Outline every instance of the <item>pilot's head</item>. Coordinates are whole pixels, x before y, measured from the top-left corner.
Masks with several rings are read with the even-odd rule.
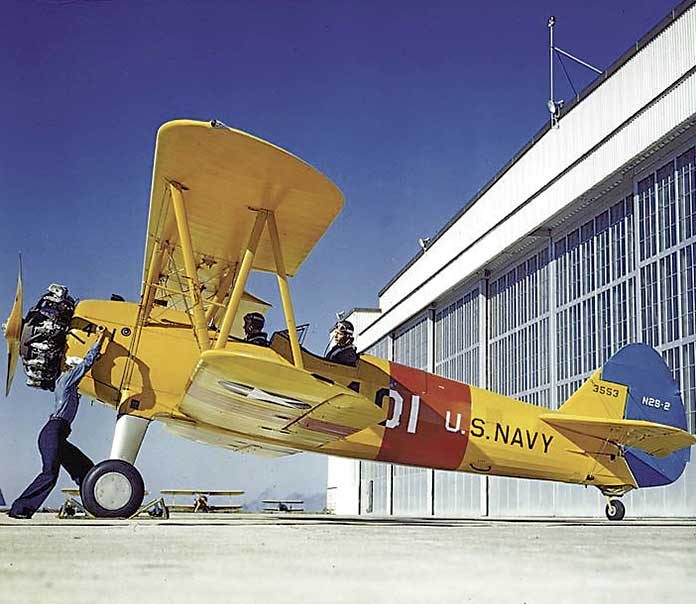
[[[332,340],[339,346],[348,346],[353,344],[354,338],[354,326],[350,321],[344,320],[340,320],[333,326],[331,333]]]
[[[252,312],[245,315],[243,319],[244,323],[244,327],[245,335],[249,337],[262,331],[265,324],[265,320],[262,314],[257,312]]]

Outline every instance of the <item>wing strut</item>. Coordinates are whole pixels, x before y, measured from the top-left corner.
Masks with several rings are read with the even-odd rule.
[[[192,246],[191,237],[186,215],[181,184],[170,181],[169,185],[184,263],[187,278],[190,282],[191,310],[191,318],[195,334],[200,350],[204,351],[210,348],[210,343],[203,305],[200,283],[198,277]]]
[[[217,323],[217,317],[221,309],[226,307],[222,304],[236,276],[237,264],[228,266],[225,274],[221,274],[220,281],[214,299],[210,302],[210,306],[206,314],[206,324]]]
[[[271,241],[281,299],[286,320],[291,346],[294,365],[298,368],[303,369],[303,361],[292,304],[285,265],[276,221],[274,213],[268,210],[256,210],[257,214],[253,228],[249,238],[243,258],[237,273],[214,349],[224,349],[237,313],[242,294],[252,267],[258,245],[265,226],[268,225],[268,233]]]
[[[298,369],[303,369],[303,362],[289,288],[287,276],[274,213],[268,212],[268,229],[271,240],[279,288],[290,340],[294,364]]]
[[[146,321],[154,302],[157,286],[168,246],[168,242],[161,240],[157,240],[155,246],[148,269],[141,306],[138,323],[139,327]]]
[[[234,321],[237,313],[247,279],[250,272],[266,219],[266,210],[259,210],[245,250],[244,254],[228,303],[216,342],[214,348],[221,349],[225,347]]]

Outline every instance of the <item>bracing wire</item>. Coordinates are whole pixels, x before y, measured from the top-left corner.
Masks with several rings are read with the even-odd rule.
[[[570,77],[564,62],[560,53],[555,49],[554,50],[556,55],[561,65],[565,75],[576,97],[579,95]]]

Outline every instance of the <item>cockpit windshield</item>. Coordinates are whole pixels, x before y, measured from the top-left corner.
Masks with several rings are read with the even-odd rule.
[[[304,346],[304,341],[309,331],[310,323],[305,323],[303,324],[297,325],[296,330],[297,328],[298,339],[301,346]],[[289,338],[288,330],[286,329],[275,332],[282,335],[286,338]]]

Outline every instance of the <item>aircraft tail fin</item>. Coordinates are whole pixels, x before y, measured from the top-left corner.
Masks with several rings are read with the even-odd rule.
[[[608,439],[625,446],[625,458],[639,487],[669,484],[680,476],[690,458],[690,445],[696,441],[687,431],[686,416],[681,394],[669,368],[659,353],[645,344],[630,344],[617,352],[578,389],[555,414],[548,414],[545,420],[563,431],[573,431]]]

